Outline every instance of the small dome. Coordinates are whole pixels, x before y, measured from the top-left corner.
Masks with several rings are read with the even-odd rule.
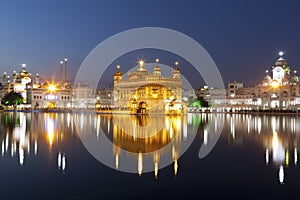
[[[263,83],[271,83],[272,79],[271,78],[268,74],[266,74],[263,79],[262,82]]]
[[[295,83],[299,82],[299,77],[296,75],[294,75],[291,79],[292,84],[293,83]]]
[[[19,73],[18,76],[20,78],[28,77],[30,75],[26,70],[24,67]]]
[[[275,63],[275,66],[279,66],[284,67],[282,66],[287,66],[287,64],[286,60],[282,57],[281,57],[277,59]]]
[[[138,67],[136,71],[139,72],[149,72],[143,67],[139,67],[139,69]]]
[[[120,70],[117,70],[114,74],[114,76],[122,76],[123,75]]]

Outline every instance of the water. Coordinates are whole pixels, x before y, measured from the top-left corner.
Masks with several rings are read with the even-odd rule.
[[[12,112],[8,113],[0,113],[0,147],[1,152],[0,163],[0,199],[152,199],[170,198],[176,199],[197,197],[197,199],[214,198],[248,199],[253,198],[278,198],[297,197],[297,190],[300,176],[299,161],[299,147],[300,119],[297,115],[261,115],[239,114],[190,114],[186,117],[137,117],[101,115],[74,113],[27,113]],[[101,131],[112,142],[116,144],[113,148],[105,148],[108,158],[113,163],[111,168],[101,163],[87,150],[79,137],[92,139],[96,143],[104,140]],[[221,136],[212,151],[205,158],[199,159],[199,150],[202,145],[207,145],[212,140],[214,132],[218,127],[221,120],[225,120]],[[148,132],[141,128],[152,124],[156,125],[151,129],[158,135],[144,135]],[[121,172],[126,168],[126,162],[132,163],[134,173]],[[161,170],[164,160],[171,163]],[[143,133],[145,138],[139,138]],[[160,149],[159,153],[155,154]]]

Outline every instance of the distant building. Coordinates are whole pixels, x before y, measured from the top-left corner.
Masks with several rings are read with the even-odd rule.
[[[65,84],[66,87],[62,87],[60,84],[50,83],[45,83],[36,88],[34,88],[28,87],[27,91],[28,97],[31,99],[27,102],[30,103],[32,109],[70,109],[72,106],[72,92],[71,88],[69,84]]]
[[[79,109],[94,109],[95,107],[95,100],[96,90],[90,87],[88,83],[78,83],[72,87],[72,108]]]
[[[123,76],[123,73],[118,68],[114,75],[114,92],[113,96],[114,102],[114,109],[121,110],[130,110],[131,113],[181,113],[184,108],[182,101],[182,82],[179,69],[176,62],[176,68],[173,69],[172,77],[166,77],[162,76],[160,66],[159,68],[157,59],[157,64],[154,68],[153,72],[149,73],[144,67],[144,61],[141,60],[139,63],[139,67],[133,72],[128,72],[128,77],[126,80]]]
[[[273,109],[278,110],[293,110],[300,109],[300,86],[299,77],[297,76],[297,72],[295,69],[291,74],[291,70],[286,61],[283,57],[283,53],[280,53],[279,57],[272,68],[272,78],[269,74],[269,70],[267,70],[265,75],[261,82],[255,86],[251,87],[244,87],[243,83],[237,82],[235,81],[228,84],[226,99],[222,98],[218,98],[219,94],[219,89],[210,88],[206,86],[200,89],[197,94],[212,104],[214,108],[225,110],[237,109],[239,110],[243,109],[250,110],[269,110]]]
[[[39,73],[38,75],[37,73],[35,77],[30,73],[26,70],[26,66],[24,63],[22,66],[22,70],[18,73],[15,71],[13,71],[12,76],[9,76],[5,71],[2,77],[2,86],[0,89],[0,98],[1,98],[6,94],[12,91],[21,94],[24,103],[28,103],[27,90],[28,87],[36,88],[39,87],[40,81]]]
[[[3,98],[4,95],[12,91],[21,94],[23,101],[23,106],[30,107],[33,109],[58,108],[60,109],[71,108],[72,96],[71,89],[71,85],[68,83],[51,83],[47,82],[45,83],[41,82],[39,74],[37,74],[34,76],[26,70],[26,65],[24,64],[22,65],[22,69],[18,74],[15,70],[10,77],[5,71],[2,77],[2,82],[0,90],[0,98]]]

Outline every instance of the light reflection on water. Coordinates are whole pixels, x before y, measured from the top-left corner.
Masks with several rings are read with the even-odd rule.
[[[191,139],[200,140],[204,145],[209,142],[212,130],[217,128],[217,124],[215,120],[216,115],[221,115],[225,120],[222,138],[228,138],[228,145],[236,145],[243,146],[244,141],[252,141],[257,145],[265,149],[265,155],[260,155],[264,157],[266,167],[272,168],[273,165],[279,173],[275,175],[279,183],[285,183],[285,172],[290,167],[297,166],[298,161],[300,123],[299,117],[295,115],[257,115],[235,114],[190,114],[185,117],[177,116],[178,117],[162,116],[158,119],[146,117],[131,117],[132,122],[132,126],[126,125],[127,122],[124,116],[96,115],[92,114],[74,113],[1,113],[0,116],[1,125],[0,130],[0,141],[2,157],[9,157],[13,159],[17,158],[17,162],[21,167],[27,164],[28,157],[35,157],[39,155],[41,148],[47,148],[49,156],[54,156],[57,161],[57,169],[64,172],[68,170],[68,165],[72,165],[67,159],[73,151],[65,152],[64,146],[71,140],[79,140],[75,129],[79,129],[87,134],[93,134],[96,140],[101,140],[100,133],[100,129],[105,131],[106,135],[117,147],[107,150],[112,152],[115,168],[118,169],[122,166],[125,155],[121,154],[121,149],[137,153],[135,159],[137,170],[137,174],[142,175],[146,169],[144,163],[148,158],[144,157],[142,153],[154,152],[172,142],[173,142],[172,148],[166,152],[154,153],[151,156],[153,167],[152,171],[155,178],[159,178],[159,170],[161,155],[160,153],[170,153],[170,157],[173,161],[173,174],[177,175],[180,171],[180,165],[188,165],[191,163],[180,163],[181,143],[189,139],[192,131],[199,135]],[[136,127],[143,127],[150,123],[157,123],[163,121],[165,126],[162,129],[152,130],[158,134],[150,137],[140,137],[146,133]],[[79,121],[79,127],[74,126],[75,120]],[[122,130],[117,124],[116,121],[123,124]]]

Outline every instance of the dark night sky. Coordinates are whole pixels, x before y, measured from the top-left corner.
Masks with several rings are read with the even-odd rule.
[[[53,0],[49,1],[9,1],[0,3],[0,74],[6,71],[10,73],[14,70],[19,71],[21,63],[27,63],[29,71],[34,73],[38,72],[49,79],[58,75],[59,69],[59,61],[65,57],[69,59],[69,70],[68,79],[73,79],[81,63],[90,51],[100,42],[113,35],[132,28],[152,26],[173,29],[188,35],[200,43],[209,53],[219,68],[225,83],[234,80],[244,81],[245,85],[253,85],[262,79],[265,70],[271,67],[277,57],[277,52],[283,50],[289,65],[299,71],[300,33],[300,1],[294,1],[216,1],[129,1],[68,1]],[[140,55],[146,58],[148,55]]]

